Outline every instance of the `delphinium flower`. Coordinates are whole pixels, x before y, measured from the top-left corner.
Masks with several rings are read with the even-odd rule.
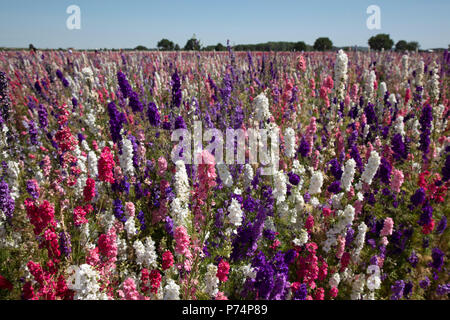
[[[161,121],[160,118],[160,114],[156,105],[154,102],[150,102],[147,109],[147,116],[149,120],[149,123],[153,126],[159,126]]]
[[[295,131],[291,128],[287,128],[285,132],[285,137],[284,135],[285,143],[285,153],[288,158],[293,158],[295,155],[296,150]]]
[[[113,211],[114,215],[118,220],[122,222],[126,222],[126,217],[124,214],[122,202],[120,199],[117,199],[113,201]]]
[[[140,223],[140,229],[141,231],[145,231],[147,226],[146,224],[144,212],[141,210],[140,210],[137,215],[138,216],[136,216],[138,220]]]
[[[348,159],[344,167],[344,171],[343,171],[341,180],[342,182],[342,187],[345,191],[349,192],[354,178],[356,163],[351,157],[350,159]]]
[[[241,204],[234,198],[232,198],[230,206],[228,208],[228,217],[230,221],[230,222],[233,226],[237,227],[241,226],[242,222],[243,214],[241,207]]]
[[[269,103],[268,99],[264,93],[260,93],[253,101],[254,106],[255,114],[254,114],[256,121],[264,121],[264,122],[271,118],[271,114],[269,108]]]
[[[166,250],[162,255],[162,269],[165,270],[166,270],[173,266],[174,261],[172,253],[168,250]]]
[[[286,197],[287,188],[286,183],[286,176],[283,171],[277,171],[273,176],[273,182],[274,188],[272,193],[278,204],[284,201],[285,201]]]
[[[11,196],[9,187],[8,183],[3,180],[1,181],[0,182],[0,212],[2,212],[5,216],[8,221],[11,221],[15,207],[15,202],[13,198]]]
[[[336,94],[339,100],[343,100],[346,86],[347,76],[347,70],[348,58],[346,54],[345,54],[343,50],[339,50],[336,57],[336,61],[334,67],[335,79],[334,77],[335,82],[335,86]]]
[[[39,128],[43,129],[47,128],[48,124],[48,113],[45,107],[41,104],[39,104],[38,110],[38,114]]]
[[[191,241],[186,229],[184,226],[179,226],[175,228],[174,237],[176,242],[175,251],[180,257],[184,257],[186,259],[185,262],[184,267],[188,272],[190,269],[190,265],[192,257],[192,253],[190,249],[190,245]]]
[[[360,253],[362,250],[365,242],[365,238],[367,230],[367,225],[363,222],[361,222],[358,227],[358,233],[355,239],[355,248],[354,248],[352,257],[354,261],[359,261],[360,257]]]
[[[70,255],[71,251],[71,242],[70,235],[67,233],[63,231],[62,230],[59,234],[59,247],[61,254],[68,257]]]
[[[8,86],[8,80],[6,75],[4,71],[0,71],[0,121],[0,125],[1,125],[9,119],[10,107],[10,102]]]
[[[415,251],[412,251],[410,256],[408,257],[408,261],[414,269],[416,267],[419,260],[418,256],[416,255]]]
[[[133,91],[130,95],[129,98],[129,104],[131,107],[133,112],[142,112],[144,108],[143,104],[139,101],[139,98],[137,93]]]
[[[306,157],[309,155],[311,147],[309,143],[306,139],[305,137],[302,137],[298,151],[302,157]]]
[[[119,163],[123,173],[129,175],[134,175],[135,169],[134,171],[133,160],[133,147],[132,143],[129,138],[128,140],[126,137],[123,141],[122,150],[122,154],[119,154]]]
[[[432,249],[432,261],[429,265],[437,271],[441,271],[442,267],[444,263],[444,258],[445,254],[437,247],[436,247]]]
[[[168,279],[167,282],[166,286],[164,287],[163,294],[163,299],[166,300],[179,300],[180,298],[180,288],[173,279]]]
[[[380,158],[377,152],[376,151],[372,151],[370,155],[369,159],[361,176],[361,180],[371,186],[372,180],[374,178],[380,164]]]
[[[90,202],[94,199],[96,190],[95,187],[95,180],[91,178],[89,178],[86,180],[86,184],[83,190],[84,201],[86,202]]]
[[[445,183],[446,182],[450,180],[450,155],[449,153],[446,157],[446,159],[443,167],[442,168],[442,179]]]
[[[323,176],[322,172],[318,171],[315,171],[312,176],[310,182],[310,184],[308,192],[311,195],[317,194],[321,192],[321,188],[323,183]]]
[[[181,83],[180,78],[177,71],[176,70],[172,76],[172,107],[176,107],[179,108],[181,104],[182,98]]]
[[[394,222],[392,218],[389,217],[385,219],[384,222],[383,228],[380,233],[380,236],[384,236],[391,235],[393,230]]]
[[[125,74],[123,72],[119,71],[117,74],[118,82],[120,89],[122,93],[125,98],[129,97],[133,91],[127,79]]]
[[[447,226],[447,217],[444,215],[439,222],[435,230],[436,234],[442,234],[445,230]]]
[[[408,155],[408,153],[404,141],[403,143],[403,139],[402,134],[398,133],[393,136],[393,137],[391,141],[394,159],[398,160],[402,159],[406,160]]]
[[[394,285],[391,286],[391,289],[393,293],[390,299],[393,300],[398,300],[402,298],[403,297],[403,293],[405,286],[405,282],[402,280],[397,280]]]
[[[87,213],[86,212],[84,208],[80,206],[78,206],[73,210],[74,224],[77,226],[79,226],[83,224],[87,224],[89,222],[85,217]]]
[[[73,284],[69,282],[68,284],[68,288],[75,291],[74,300],[108,300],[106,293],[100,291],[100,285],[99,283],[100,279],[100,275],[98,271],[92,266],[88,264],[83,264],[79,266],[77,273],[77,282]]]
[[[135,250],[136,262],[137,264],[147,268],[152,268],[156,267],[157,263],[157,256],[155,248],[155,244],[151,237],[147,235],[143,244],[139,239],[134,241],[133,246],[134,252]]]
[[[404,176],[402,171],[394,168],[392,171],[392,177],[391,181],[390,186],[393,192],[399,193],[400,192],[400,188],[404,181]]]
[[[450,294],[450,283],[446,283],[448,284],[439,284],[436,289],[437,296],[438,295],[442,296]]]
[[[226,282],[228,279],[228,277],[230,266],[228,262],[222,259],[219,264],[218,266],[216,275],[220,282]]]
[[[416,191],[410,198],[410,200],[415,207],[416,205],[416,207],[425,202],[426,196],[425,190],[421,187],[416,190]]]
[[[114,161],[113,156],[110,152],[109,146],[108,148],[107,146],[103,148],[101,155],[98,161],[98,176],[99,180],[111,183],[114,183],[113,169],[115,165]]]
[[[358,274],[353,282],[352,287],[352,291],[350,297],[353,300],[360,300],[362,297],[362,292],[364,291],[364,287],[366,283],[366,279],[364,274]]]
[[[116,106],[114,102],[110,102],[107,107],[109,116],[110,118],[109,122],[110,126],[111,138],[113,142],[117,143],[122,140],[121,132],[123,125],[123,124],[127,123],[127,121],[124,113],[118,111]]]
[[[432,122],[433,119],[432,110],[431,106],[428,104],[423,107],[421,116],[419,120],[421,126],[420,127],[421,134],[420,135],[420,144],[419,148],[423,153],[423,158],[426,159],[427,155],[429,152],[430,138]]]
[[[322,249],[326,252],[330,251],[332,246],[337,244],[337,236],[343,233],[345,229],[348,225],[351,225],[354,219],[355,215],[355,208],[349,204],[348,204],[343,212],[341,211],[339,215],[340,217],[337,223],[327,231],[326,236],[327,234],[327,239],[323,243]]]

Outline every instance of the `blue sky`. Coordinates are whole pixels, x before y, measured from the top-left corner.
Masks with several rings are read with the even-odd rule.
[[[228,0],[224,1],[188,0],[109,1],[97,0],[7,0],[0,0],[0,47],[27,47],[30,42],[40,48],[132,48],[140,44],[153,49],[161,38],[167,38],[182,46],[194,33],[203,45],[226,43],[228,38],[232,44],[255,43],[270,41],[303,41],[312,45],[317,37],[328,36],[336,46],[353,45],[367,46],[367,39],[378,33],[389,33],[395,42],[399,40],[418,41],[422,48],[447,47],[450,43],[450,0],[343,0],[339,1],[317,0]],[[81,30],[67,30],[66,25],[67,15],[66,8],[73,3],[81,8]],[[368,30],[366,26],[367,15],[366,8],[373,4],[381,7],[381,30]]]

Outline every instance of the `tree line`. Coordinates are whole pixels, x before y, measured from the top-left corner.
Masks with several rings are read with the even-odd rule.
[[[338,49],[328,37],[320,37],[315,40],[313,45],[306,44],[304,41],[292,42],[281,41],[275,42],[270,42],[254,44],[240,44],[232,46],[233,50],[238,51],[319,51],[328,51]],[[125,50],[136,50],[140,51],[149,50],[172,51],[177,51],[181,50],[188,51],[226,51],[227,47],[221,43],[214,45],[203,46],[199,40],[193,35],[182,48],[177,44],[170,40],[165,38],[160,40],[157,44],[157,48],[153,49],[140,45],[132,49],[122,49]],[[419,50],[420,44],[416,41],[399,40],[395,45],[389,34],[378,34],[368,39],[368,44],[371,50],[394,50],[398,52],[411,51]],[[30,43],[29,50],[35,51],[37,49]],[[347,51],[352,47],[342,47]],[[64,50],[60,48],[59,50]]]

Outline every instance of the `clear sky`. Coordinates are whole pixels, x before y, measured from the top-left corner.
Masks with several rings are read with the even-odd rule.
[[[442,47],[446,48],[450,43],[450,0],[444,0],[286,0],[225,0],[219,1],[207,0],[150,0],[146,1],[84,0],[0,0],[0,47],[27,47],[31,43],[40,48],[65,48],[72,47],[80,49],[107,48],[133,48],[140,44],[153,49],[161,38],[167,38],[182,46],[194,33],[203,45],[226,44],[227,38],[234,44],[244,44],[271,41],[303,41],[312,45],[317,37],[328,36],[336,46],[356,45],[367,46],[368,38],[378,33],[389,33],[395,42],[399,40],[418,41],[423,49]],[[81,8],[81,30],[68,30],[65,22],[69,16],[66,12],[66,8],[73,3]],[[367,7],[373,4],[381,8],[381,30],[370,30],[366,28]]]

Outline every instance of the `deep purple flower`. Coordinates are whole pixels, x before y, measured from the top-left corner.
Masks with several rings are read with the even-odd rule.
[[[436,233],[438,234],[442,234],[445,230],[447,226],[447,217],[444,215],[439,222],[435,230]]]
[[[180,129],[186,129],[186,125],[182,116],[178,116],[175,120],[175,130]]]
[[[39,104],[38,111],[38,112],[39,127],[42,129],[46,128],[48,125],[48,113],[45,107],[41,104]]]
[[[108,105],[108,113],[110,118],[109,122],[110,126],[111,137],[113,142],[117,143],[122,140],[122,136],[121,136],[120,132],[123,126],[127,121],[124,113],[118,111],[116,106],[114,102],[110,102]]]
[[[300,181],[300,177],[296,174],[292,172],[290,172],[288,173],[289,181],[292,185],[298,185]]]
[[[408,261],[414,269],[415,268],[416,268],[418,261],[419,260],[418,257],[414,251],[413,250],[410,256],[409,255]]]
[[[336,180],[340,180],[342,176],[343,172],[341,166],[336,158],[334,158],[328,163],[330,166],[330,170]]]
[[[166,216],[165,221],[165,228],[167,233],[168,233],[172,238],[174,234],[173,227],[173,220],[168,216]]]
[[[364,167],[362,161],[362,160],[357,147],[355,143],[351,148],[350,155],[354,160],[356,162],[357,168],[358,168],[360,172],[362,172]]]
[[[450,180],[450,154],[448,154],[446,158],[444,166],[442,168],[442,179],[444,182],[448,182],[446,181]]]
[[[179,108],[181,104],[182,98],[181,84],[179,76],[176,70],[175,72],[172,76],[172,106],[175,107]]]
[[[414,204],[413,205],[417,207],[418,206],[424,202],[426,198],[426,194],[424,189],[421,186],[420,188],[416,190],[416,192],[410,197],[410,201]]]
[[[126,222],[127,219],[125,215],[124,214],[123,207],[122,203],[120,199],[117,199],[113,201],[113,211],[114,215],[118,220],[122,222]]]
[[[378,120],[375,111],[374,106],[373,104],[369,102],[366,108],[364,108],[365,116],[366,114],[367,124],[372,124],[377,123]]]
[[[132,92],[132,89],[125,75],[125,74],[120,71],[117,74],[118,81],[119,87],[124,97],[126,98],[130,96]]]
[[[151,102],[150,102],[148,106],[147,113],[148,118],[151,125],[154,126],[159,126],[161,121],[160,120],[160,115],[157,107],[155,103]]]
[[[421,131],[420,138],[420,144],[419,148],[423,153],[423,157],[426,158],[426,156],[429,152],[430,138],[430,133],[433,116],[432,114],[432,110],[431,106],[428,104],[423,107],[421,116],[419,120],[420,126],[421,124],[420,131]]]
[[[341,183],[338,179],[337,181],[335,181],[329,186],[327,190],[332,193],[338,194],[341,190]]]
[[[444,253],[437,247],[436,247],[432,249],[432,259],[433,259],[430,265],[432,267],[438,271],[441,271],[441,269],[444,263]]]
[[[33,199],[38,199],[39,197],[38,185],[37,185],[35,180],[27,180],[26,185],[26,189],[29,194],[30,194]]]
[[[431,205],[427,204],[428,205],[423,206],[421,216],[420,214],[420,219],[418,222],[418,224],[422,226],[429,225],[431,222],[432,217],[433,209]]]
[[[391,296],[391,300],[397,300],[401,299],[403,295],[403,291],[405,287],[405,282],[402,280],[397,280],[394,285],[391,286],[391,291],[392,289],[393,295]]]
[[[448,284],[442,284],[438,285],[437,290],[436,288],[436,293],[439,295],[445,295],[450,294],[450,283],[446,283]]]
[[[141,231],[144,231],[146,228],[145,216],[143,211],[141,209],[137,215],[137,218],[139,221],[141,225],[140,228]]]
[[[63,231],[62,230],[59,234],[59,248],[62,255],[67,257],[70,255],[71,251],[71,241],[70,234],[66,233]]]
[[[294,294],[293,300],[306,300],[308,294],[307,289],[307,288],[306,284],[302,283],[299,288]]]
[[[129,104],[131,107],[133,112],[142,112],[143,110],[143,105],[139,100],[138,94],[137,93],[133,91],[130,95],[129,98]]]
[[[38,133],[37,129],[33,120],[30,120],[28,123],[28,130],[30,138],[30,143],[33,145],[37,145],[38,143]]]
[[[408,157],[408,151],[407,153],[405,142],[404,144],[402,134],[398,133],[393,136],[391,140],[392,150],[394,152],[392,156],[393,156],[395,160],[405,159],[405,161]]]
[[[423,289],[426,289],[430,284],[430,279],[426,276],[424,280],[422,280],[419,282],[419,286]]]
[[[307,157],[310,151],[310,145],[308,141],[303,137],[302,138],[299,148],[298,152],[300,153],[302,157]]]
[[[0,211],[2,211],[5,215],[8,221],[11,221],[15,207],[15,202],[11,196],[8,184],[4,181],[0,181]]]

